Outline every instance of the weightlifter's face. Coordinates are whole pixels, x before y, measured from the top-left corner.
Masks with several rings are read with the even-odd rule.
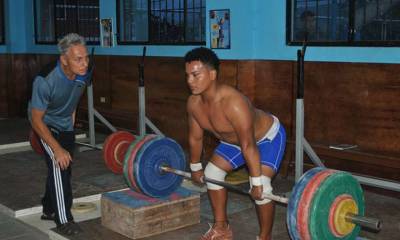
[[[68,78],[73,79],[75,78],[75,75],[84,75],[87,73],[89,61],[88,54],[86,47],[80,44],[75,45],[71,46],[65,54],[61,56],[61,62],[63,65],[63,69]]]
[[[199,94],[200,94],[206,90],[207,90],[210,85],[216,80],[216,71],[211,69],[199,61],[193,61],[185,64],[186,78],[186,80],[190,89],[194,95]]]

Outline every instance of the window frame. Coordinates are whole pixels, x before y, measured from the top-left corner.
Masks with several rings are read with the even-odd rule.
[[[34,15],[33,13],[34,19],[34,32],[35,44],[40,45],[56,45],[58,42],[57,38],[59,37],[57,34],[56,14],[56,5],[55,0],[53,0],[54,5],[53,8],[54,15],[53,16],[53,20],[54,28],[51,30],[54,30],[54,41],[44,41],[38,40],[38,36],[37,32],[38,30],[37,26],[38,26],[37,6],[36,2],[41,0],[34,0],[33,3],[33,7]],[[98,41],[86,41],[87,46],[88,45],[100,45],[100,30],[99,30]],[[98,0],[99,6],[99,17],[98,21],[100,22],[100,0]],[[77,1],[77,6],[79,6],[79,1]],[[99,22],[98,27],[100,29],[100,24]],[[78,25],[77,27],[76,25],[76,29],[79,29]],[[76,14],[77,18],[78,14]]]
[[[354,17],[355,9],[355,1],[349,0],[349,14],[348,18],[349,20],[348,37],[346,41],[325,41],[327,42],[321,41],[308,41],[307,44],[309,46],[333,46],[356,47],[400,47],[400,40],[388,40],[384,41],[370,40],[354,40],[354,27],[355,15]],[[292,7],[292,3],[298,0],[286,0],[286,45],[293,46],[300,46],[304,44],[303,41],[292,40],[292,24],[293,24],[292,20],[293,16]]]
[[[117,21],[116,36],[117,44],[120,45],[157,45],[176,46],[180,46],[197,45],[202,46],[206,45],[206,32],[204,32],[204,41],[200,41],[198,42],[194,41],[176,42],[175,43],[171,42],[155,42],[151,41],[151,35],[150,37],[151,29],[151,24],[148,24],[148,30],[149,37],[148,35],[149,40],[147,41],[131,41],[133,40],[125,41],[121,41],[120,36],[120,31],[119,33],[121,25],[120,16],[121,18],[120,4],[121,0],[116,0],[116,15]],[[183,22],[185,34],[183,35],[186,35],[187,13],[187,0],[184,0],[184,13]],[[147,12],[148,16],[148,23],[151,15],[151,0],[147,0],[148,4],[148,8]],[[204,31],[206,31],[206,20],[204,23]],[[204,4],[204,10],[206,13],[206,7]]]
[[[5,28],[5,4],[4,0],[0,0],[0,10],[2,15],[1,18],[2,16],[2,21],[0,25],[1,34],[2,38],[0,40],[0,45],[4,45],[5,43],[6,38],[5,35],[5,31],[6,33]]]

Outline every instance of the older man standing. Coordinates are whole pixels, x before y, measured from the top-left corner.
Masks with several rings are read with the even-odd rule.
[[[62,233],[68,235],[73,235],[81,232],[80,227],[73,221],[73,217],[71,213],[72,199],[73,201],[71,182],[71,166],[75,140],[74,127],[76,108],[86,85],[86,77],[88,68],[89,60],[85,42],[82,36],[74,33],[70,33],[61,39],[58,44],[60,56],[56,66],[48,72],[42,72],[34,80],[32,91],[32,97],[29,103],[28,110],[28,114],[32,127],[40,138],[45,152],[45,159],[48,167],[46,187],[45,193],[42,199],[43,213],[41,219],[46,220],[54,220],[57,225],[57,229]]]

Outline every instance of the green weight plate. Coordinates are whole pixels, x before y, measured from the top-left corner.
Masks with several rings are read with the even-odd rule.
[[[129,145],[129,146],[125,155],[124,160],[123,169],[123,173],[125,181],[129,187],[130,188],[132,189],[133,187],[130,181],[129,176],[129,167],[131,163],[134,159],[134,155],[131,159],[132,152],[137,144],[139,142],[144,138],[139,136]]]
[[[320,239],[329,240],[337,239],[330,230],[329,223],[329,216],[330,208],[337,197],[343,194],[349,194],[356,201],[359,211],[359,215],[364,215],[365,207],[363,192],[359,183],[352,175],[346,172],[338,171],[327,178],[319,187],[319,188],[314,195],[309,212],[309,228],[311,239]],[[361,228],[357,224],[353,231],[349,234],[339,239],[352,240],[357,238]]]

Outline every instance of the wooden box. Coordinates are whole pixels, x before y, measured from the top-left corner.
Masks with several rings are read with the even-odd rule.
[[[184,188],[180,187],[174,193],[167,197],[163,198],[152,198],[130,190],[126,190],[117,192],[103,193],[101,199],[101,222],[103,226],[132,239],[142,238],[181,228],[187,226],[200,223],[200,195]]]

